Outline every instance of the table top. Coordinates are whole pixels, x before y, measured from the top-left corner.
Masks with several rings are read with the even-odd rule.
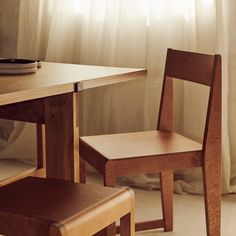
[[[19,102],[50,96],[71,92],[78,91],[85,89],[116,83],[133,79],[134,77],[141,77],[146,76],[147,71],[145,69],[113,67],[95,66],[72,64],[55,63],[47,62],[43,62],[41,67],[36,73],[20,75],[0,75],[0,105],[4,105]]]

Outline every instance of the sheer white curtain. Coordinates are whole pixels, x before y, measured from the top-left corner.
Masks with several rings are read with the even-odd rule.
[[[126,84],[118,85],[86,91],[81,94],[81,126],[80,130],[82,134],[93,134],[131,131],[155,128],[156,124],[162,79],[161,77],[165,59],[165,54],[168,47],[186,50],[200,51],[207,53],[222,53],[224,65],[223,88],[223,176],[223,193],[231,192],[236,190],[230,183],[236,182],[236,150],[233,144],[236,138],[236,129],[231,128],[236,124],[232,118],[235,112],[233,108],[235,104],[233,86],[233,76],[235,72],[235,46],[233,42],[236,33],[231,28],[235,19],[234,13],[236,9],[234,1],[199,0],[64,0],[21,0],[19,26],[18,49],[18,56],[59,62],[130,67],[148,67],[149,75],[147,81],[134,81]],[[199,87],[186,84],[174,84],[177,90],[175,102],[175,111],[177,118],[175,125],[177,130],[190,136],[197,140],[201,140],[204,124],[207,90],[199,95]],[[182,180],[176,181],[176,192],[186,191],[196,193],[202,193],[200,171],[190,171],[178,173]],[[155,186],[156,176],[147,175],[132,179],[133,184]],[[230,125],[230,132],[227,131]]]

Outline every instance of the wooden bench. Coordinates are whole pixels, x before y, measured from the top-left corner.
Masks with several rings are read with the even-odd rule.
[[[114,222],[120,219],[121,223],[121,235],[125,236],[134,235],[134,221],[133,217],[134,211],[134,200],[133,191],[127,188],[123,188],[119,189],[115,188],[95,186],[91,185],[74,183],[64,180],[46,179],[34,177],[28,177],[9,184],[0,188],[0,234],[9,235],[26,236],[55,236],[59,235],[76,236],[85,236],[97,234],[100,235],[115,235],[114,231],[109,230],[109,226],[114,229]]]

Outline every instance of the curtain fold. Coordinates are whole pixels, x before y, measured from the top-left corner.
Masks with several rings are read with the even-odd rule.
[[[18,49],[18,56],[59,62],[97,65],[131,67],[144,67],[148,69],[148,77],[146,81],[137,81],[84,91],[80,94],[81,124],[80,130],[83,135],[134,131],[154,129],[156,126],[166,49],[171,48],[209,53],[220,53],[223,58],[223,136],[222,143],[223,193],[236,192],[236,148],[233,144],[236,138],[235,113],[235,104],[234,77],[236,73],[236,34],[233,28],[235,20],[236,3],[232,0],[227,1],[203,0],[95,0],[21,0],[19,24]],[[202,138],[208,90],[204,88],[199,97],[199,92],[203,88],[183,82],[175,84],[176,91],[175,98],[175,129],[179,132],[189,136],[200,142]],[[175,191],[180,192],[202,193],[201,174],[199,169],[176,173]],[[154,188],[158,187],[157,175],[143,175],[136,178],[125,180],[130,183]]]

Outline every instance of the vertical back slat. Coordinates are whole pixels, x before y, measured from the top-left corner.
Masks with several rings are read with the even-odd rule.
[[[161,99],[159,115],[157,127],[158,130],[169,131],[171,131],[173,128],[173,79],[171,78],[165,78],[163,82]]]

